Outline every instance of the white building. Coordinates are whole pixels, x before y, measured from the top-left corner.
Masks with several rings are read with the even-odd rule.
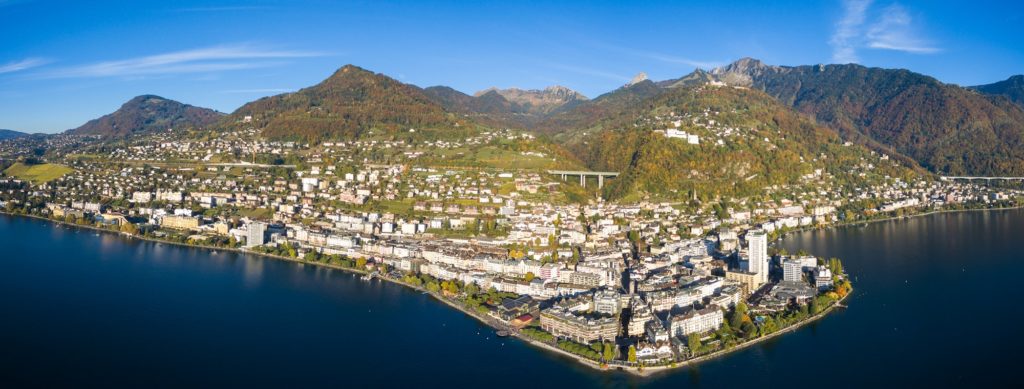
[[[783,262],[783,281],[792,282],[797,282],[802,281],[803,265],[801,262],[787,259],[787,260]]]
[[[259,222],[252,222],[247,225],[246,243],[246,247],[253,247],[261,245],[265,243],[265,234],[267,226],[265,223]]]
[[[769,259],[767,251],[768,242],[766,232],[761,229],[748,231],[746,238],[748,243],[748,271],[757,274],[758,278],[758,286],[768,282],[769,264]]]
[[[680,315],[675,315],[669,318],[669,331],[673,336],[684,337],[690,334],[697,333],[704,333],[718,329],[723,324],[724,316],[721,309],[714,305],[712,305],[700,310],[692,310]]]

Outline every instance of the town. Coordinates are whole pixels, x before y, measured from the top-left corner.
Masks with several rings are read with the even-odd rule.
[[[929,179],[910,181],[886,176],[857,188],[834,185],[820,169],[804,178],[806,185],[765,188],[765,197],[726,200],[715,206],[647,199],[634,202],[604,201],[599,194],[583,202],[567,198],[565,187],[580,189],[590,180],[617,178],[552,175],[553,159],[538,147],[523,152],[500,146],[535,141],[532,135],[509,130],[491,131],[459,140],[377,139],[312,144],[261,140],[254,131],[198,137],[175,131],[138,138],[111,148],[84,136],[61,135],[0,141],[0,153],[16,167],[66,166],[66,173],[44,180],[27,180],[14,176],[0,177],[0,209],[160,241],[249,252],[351,270],[427,291],[507,334],[576,357],[588,364],[641,371],[678,366],[729,350],[819,317],[841,304],[854,287],[840,260],[774,249],[770,243],[787,232],[953,208],[1014,206],[1021,191],[962,181]],[[460,165],[459,159],[484,144],[531,168]],[[677,131],[678,123],[659,132],[692,145],[699,144],[698,136]],[[879,155],[856,166],[865,175],[889,158]],[[45,162],[31,152],[42,145],[52,152]],[[668,122],[699,119],[671,115],[659,120]],[[701,115],[700,124],[713,127],[716,122]],[[724,137],[735,129],[718,129]]]

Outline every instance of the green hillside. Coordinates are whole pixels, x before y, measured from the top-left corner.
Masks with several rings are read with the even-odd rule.
[[[608,129],[594,132],[571,146],[591,169],[623,172],[622,176],[606,187],[606,195],[611,198],[625,198],[645,194],[664,198],[710,200],[726,195],[740,197],[760,195],[771,186],[796,186],[824,188],[875,182],[889,177],[907,177],[918,174],[893,160],[885,160],[861,146],[845,144],[835,131],[817,124],[757,90],[709,87],[677,88],[616,119],[604,121],[596,125]],[[684,139],[671,138],[654,131],[673,126],[677,119],[680,123],[678,130],[698,136],[701,143],[692,145]]]
[[[61,177],[66,174],[74,171],[69,167],[57,164],[36,164],[30,165],[18,162],[4,170],[4,174],[8,176],[36,183],[43,183],[51,181]]]

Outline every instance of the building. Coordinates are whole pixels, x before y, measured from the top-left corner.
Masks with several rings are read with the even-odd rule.
[[[815,287],[821,290],[827,289],[831,287],[833,283],[832,280],[832,273],[827,267],[823,266],[818,266],[814,273],[814,277]]]
[[[726,280],[735,281],[739,283],[745,295],[749,295],[758,289],[760,285],[758,282],[759,278],[757,274],[751,273],[740,270],[738,271],[726,271]]]
[[[674,336],[683,337],[696,333],[698,334],[716,330],[722,325],[724,318],[722,311],[719,307],[712,305],[699,310],[690,310],[682,314],[671,316],[668,321],[669,332]]]
[[[748,269],[750,273],[757,274],[757,280],[758,286],[768,282],[769,264],[769,260],[767,250],[768,244],[766,232],[762,229],[748,231],[746,238],[748,243]]]
[[[783,281],[790,282],[797,282],[802,281],[803,268],[803,264],[801,262],[792,260],[785,260],[782,265],[783,269]]]
[[[631,310],[631,314],[627,329],[627,335],[631,337],[636,337],[643,336],[645,332],[645,328],[648,322],[655,321],[654,316],[649,306],[638,299],[633,302]]]
[[[262,245],[266,242],[265,237],[267,227],[267,223],[257,222],[252,222],[247,225],[246,243],[246,247],[253,247]]]
[[[199,227],[200,223],[200,219],[198,217],[178,216],[164,216],[160,222],[160,227],[167,228],[185,230],[193,230]]]
[[[607,340],[614,340],[619,331],[619,319],[615,317],[589,317],[585,315],[579,315],[565,307],[557,305],[541,311],[541,328],[557,337],[566,338],[586,344],[596,341]]]
[[[615,316],[619,314],[622,308],[620,304],[620,294],[614,290],[608,288],[604,288],[594,292],[594,309],[595,311],[603,314]]]
[[[507,322],[509,322],[525,315],[534,315],[539,309],[539,302],[528,295],[522,295],[515,299],[504,299],[501,304],[497,307],[496,313],[498,317]]]
[[[133,192],[131,201],[135,203],[150,203],[153,199],[153,193],[149,192]]]

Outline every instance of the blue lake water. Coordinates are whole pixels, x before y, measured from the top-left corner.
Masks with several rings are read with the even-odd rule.
[[[340,271],[227,252],[220,253],[128,239],[115,235],[62,227],[40,220],[0,216],[0,383],[5,386],[164,386],[267,386],[482,387],[536,386],[545,387],[737,387],[754,385],[798,387],[949,386],[1011,385],[1016,376],[1013,366],[1024,339],[1017,330],[1023,315],[1014,307],[1024,232],[1024,210],[948,214],[790,235],[779,244],[791,251],[803,249],[818,255],[840,257],[857,282],[848,308],[789,334],[698,366],[642,379],[618,372],[599,372],[512,339],[501,339],[471,318],[417,292],[377,281],[367,282]]]

